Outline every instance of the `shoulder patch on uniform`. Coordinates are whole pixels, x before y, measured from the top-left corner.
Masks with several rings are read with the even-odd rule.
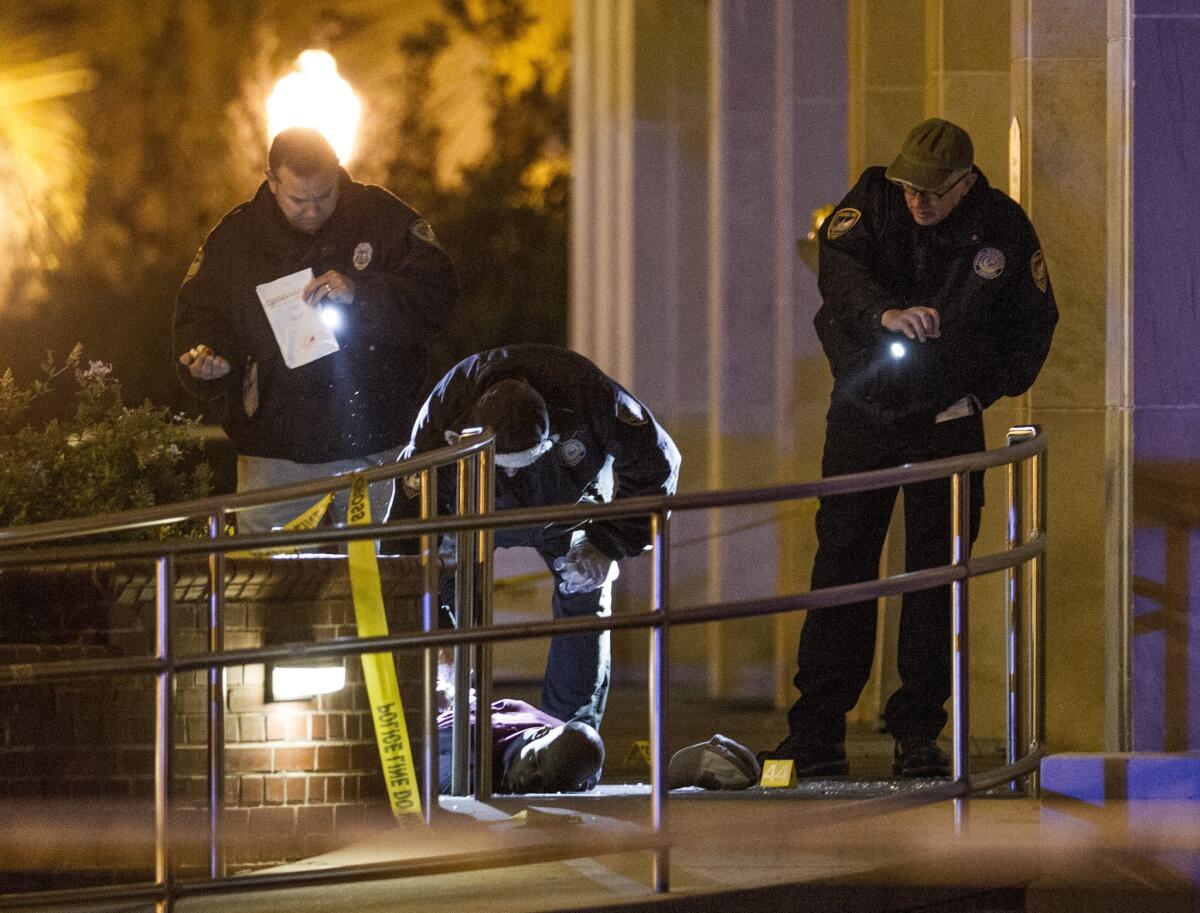
[[[1032,256],[1030,260],[1030,269],[1034,283],[1043,294],[1048,291],[1048,272],[1043,251],[1039,248]]]
[[[622,423],[632,426],[641,426],[647,424],[649,420],[642,405],[630,396],[619,392],[617,399],[617,417]]]
[[[352,263],[357,270],[362,271],[370,264],[373,254],[373,247],[369,242],[363,241],[356,246],[353,253]]]
[[[574,466],[581,462],[586,454],[586,445],[577,438],[573,437],[569,439],[561,442],[558,446],[559,455],[563,462],[568,466]]]
[[[1005,257],[1002,251],[993,247],[984,247],[976,254],[973,265],[975,273],[985,279],[994,279],[1001,275],[1006,265]]]
[[[410,233],[415,237],[424,242],[435,246],[439,246],[437,239],[429,222],[422,218],[413,222],[410,227]]]
[[[846,207],[835,211],[828,221],[827,236],[830,241],[835,240],[845,234],[853,228],[861,218],[861,211],[851,207]]]
[[[202,264],[204,257],[204,250],[201,246],[197,251],[194,258],[189,267],[185,275],[184,282],[191,280],[198,272]]]

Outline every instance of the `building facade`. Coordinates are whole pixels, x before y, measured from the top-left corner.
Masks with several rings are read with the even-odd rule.
[[[973,134],[979,168],[1025,207],[1041,237],[1062,315],[1049,361],[1029,394],[997,404],[987,414],[988,446],[1001,446],[1009,425],[1036,421],[1050,436],[1047,626],[1047,734],[1051,750],[1200,749],[1199,598],[1196,587],[1200,376],[1192,355],[1200,306],[1200,113],[1199,6],[1186,0],[575,0],[572,344],[643,396],[682,444],[685,490],[817,479],[830,378],[811,321],[819,302],[813,272],[796,253],[818,207],[837,201],[866,165],[889,162],[910,126],[929,115],[955,120]],[[812,502],[681,518],[675,535],[674,592],[679,604],[803,591],[815,546]],[[702,683],[712,695],[788,700],[799,618],[774,618],[679,632],[672,641],[673,674]],[[973,732],[1000,737],[1003,730],[1003,580],[996,575],[972,583]],[[895,674],[883,660],[856,713],[872,720]],[[1004,517],[987,507],[978,551],[1002,547]],[[1004,476],[992,473],[987,500],[1003,504]],[[898,570],[903,549],[895,534],[884,563]],[[636,572],[625,576],[629,602],[644,590]],[[887,607],[879,657],[891,656]]]

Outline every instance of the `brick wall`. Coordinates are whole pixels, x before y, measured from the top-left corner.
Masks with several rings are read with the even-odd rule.
[[[266,703],[263,664],[229,668],[226,674],[224,850],[231,871],[290,861],[344,845],[368,819],[386,820],[389,814],[360,663],[349,656],[345,689],[307,701]],[[23,801],[118,802],[130,821],[146,823],[145,839],[128,856],[123,877],[144,875],[152,866],[152,834],[154,684],[152,675],[118,675],[63,683],[0,687],[0,798]],[[154,574],[148,561],[0,573],[0,664],[105,656],[143,656],[152,653],[154,633]],[[346,562],[338,556],[293,559],[228,559],[225,590],[225,645],[232,649],[306,640],[326,641],[356,635]],[[175,792],[178,810],[176,859],[189,871],[206,860],[207,673],[195,672],[177,676],[175,696]],[[192,655],[206,651],[207,576],[201,563],[179,566],[172,634],[176,655]],[[384,557],[379,560],[390,631],[418,630],[421,573],[415,558]],[[421,667],[419,653],[397,653],[397,671],[415,756],[421,753]],[[80,874],[70,858],[61,859],[65,872]],[[97,869],[90,874],[101,881],[114,873]]]

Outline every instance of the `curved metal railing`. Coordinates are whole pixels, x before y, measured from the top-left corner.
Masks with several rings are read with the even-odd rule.
[[[290,500],[352,485],[352,475],[81,520],[61,521],[0,532],[0,567],[153,557],[157,568],[157,648],[155,657],[81,660],[0,667],[0,686],[111,672],[156,674],[156,882],[149,885],[0,896],[0,908],[75,900],[155,898],[164,909],[180,897],[306,884],[329,883],[562,858],[562,850],[539,856],[526,849],[475,859],[411,862],[231,879],[221,878],[218,841],[223,771],[219,757],[223,740],[221,672],[226,667],[282,659],[354,655],[417,647],[425,650],[424,807],[428,816],[437,805],[437,741],[432,709],[436,648],[477,646],[476,796],[490,796],[490,644],[574,632],[642,628],[649,630],[650,808],[651,837],[626,842],[620,847],[653,849],[655,890],[668,890],[666,718],[667,635],[672,626],[816,609],[943,585],[951,586],[953,622],[953,780],[914,793],[869,800],[810,816],[843,819],[953,798],[960,817],[969,793],[1029,777],[1035,793],[1043,740],[1044,670],[1042,662],[1046,532],[1046,440],[1033,425],[1012,428],[1005,448],[812,482],[750,489],[622,499],[604,505],[576,505],[493,511],[493,439],[489,432],[406,462],[361,472],[368,481],[420,474],[422,519],[386,524],[226,537],[226,512],[278,500]],[[787,596],[675,608],[669,596],[670,513],[732,507],[866,491],[947,477],[951,480],[951,561],[947,565]],[[240,650],[224,650],[221,633],[223,558],[229,550],[347,542],[384,536],[420,536],[425,596],[422,632]],[[496,625],[491,619],[492,533],[497,528],[647,515],[652,522],[650,611],[601,618],[592,616]],[[210,671],[210,879],[179,884],[173,882],[169,854],[169,805],[172,677],[184,671]],[[969,580],[1002,570],[1008,574],[1006,624],[1008,764],[980,776],[969,770]],[[204,554],[210,558],[209,652],[175,658],[167,635],[173,599],[173,562],[177,557]],[[970,472],[1007,466],[1008,512],[1005,550],[969,558]],[[437,589],[436,536],[455,535],[457,547],[456,590],[460,605],[479,605],[477,623],[460,609],[461,630],[434,630]],[[197,519],[209,519],[211,538],[48,546],[41,544],[119,530]],[[456,515],[436,516],[438,468],[455,463],[458,474]],[[456,751],[452,793],[465,784],[465,751]],[[455,652],[461,676],[469,673],[465,652]]]

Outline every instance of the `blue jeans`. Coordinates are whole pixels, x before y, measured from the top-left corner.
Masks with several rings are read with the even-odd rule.
[[[565,722],[577,720],[599,729],[606,707],[611,671],[610,631],[588,633],[561,634],[551,638],[539,707],[545,712]],[[554,585],[551,609],[554,618],[589,616],[604,617],[611,615],[612,579],[590,592],[565,595],[558,588],[563,576],[553,568],[554,560],[569,553],[571,533],[555,527],[545,528],[502,529],[496,532],[496,547],[503,548],[525,546],[535,548],[553,577]],[[446,582],[442,594],[443,602],[453,603],[454,581],[452,576]]]
[[[579,720],[598,730],[605,710],[610,682],[610,631],[558,635],[551,638],[540,702],[541,710],[564,721]],[[554,618],[589,616],[611,616],[612,580],[589,592],[565,595],[558,589],[563,577],[553,567],[554,560],[566,555],[570,548],[571,534],[553,527],[547,529],[505,529],[497,533],[496,542],[499,547],[528,546],[535,548],[553,576],[552,614]]]
[[[396,462],[403,447],[397,447],[363,457],[313,464],[303,464],[281,459],[239,455],[237,462],[237,489],[239,493],[347,473]],[[284,526],[311,506],[319,497],[268,504],[238,511],[237,530],[243,534],[265,532]],[[368,487],[372,522],[378,523],[387,520],[396,486],[392,479],[373,483]],[[345,525],[349,499],[349,488],[337,492],[328,510],[329,519],[336,525]]]
[[[557,635],[551,639],[540,704],[544,711],[565,721],[578,720],[599,729],[606,706],[610,680],[610,631]],[[566,554],[566,550],[538,546],[538,551],[553,575],[555,588],[552,600],[553,618],[611,615],[612,587],[611,581],[590,592],[564,595],[558,588],[562,576],[552,566],[555,559]]]

